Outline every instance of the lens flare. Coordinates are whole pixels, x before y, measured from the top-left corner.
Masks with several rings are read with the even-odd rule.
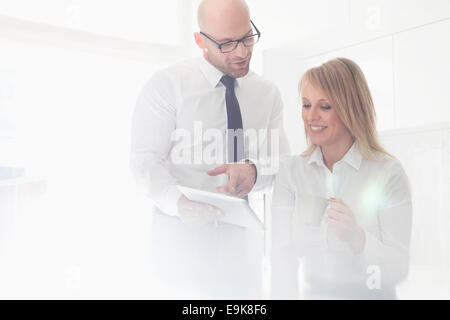
[[[382,185],[377,181],[371,181],[367,183],[363,189],[360,205],[360,212],[363,213],[362,217],[365,221],[369,221],[376,218],[377,211],[383,204],[385,199]]]

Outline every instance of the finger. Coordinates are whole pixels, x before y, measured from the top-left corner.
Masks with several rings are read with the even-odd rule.
[[[340,198],[338,198],[330,197],[328,200],[330,204],[339,204],[346,205],[344,201]]]
[[[236,182],[235,191],[233,193],[229,193],[232,195],[236,197],[239,197],[239,194],[242,193],[245,189],[245,182],[244,184],[241,180],[240,182],[240,178],[239,177],[237,184]]]
[[[330,209],[337,211],[343,214],[347,212],[348,210],[349,209],[345,206],[339,203],[335,202],[331,202],[330,205]]]
[[[239,176],[239,173],[236,171],[232,172],[230,172],[229,180],[226,186],[227,189],[229,193],[233,193],[232,194],[236,192],[236,188]]]
[[[331,222],[332,220],[334,224],[340,228],[340,230],[345,230],[350,229],[350,226],[351,224],[347,218],[347,216],[343,215],[345,216],[342,216],[338,219],[333,218],[335,217],[327,217]]]
[[[326,211],[325,211],[327,215],[335,218],[336,219],[341,219],[344,215],[345,217],[345,213],[342,212],[335,209],[331,207],[328,207]]]
[[[193,201],[190,204],[189,209],[190,211],[199,212],[206,211],[213,212],[215,209],[216,208],[212,205],[206,203]]]
[[[207,174],[211,176],[215,176],[221,174],[226,174],[227,170],[228,170],[229,164],[225,164],[208,171],[207,170]]]
[[[219,209],[215,207],[214,206],[214,210],[205,212],[205,211],[201,213],[200,218],[202,224],[210,223],[222,217],[223,216],[223,212]]]
[[[244,191],[242,191],[236,196],[239,198],[244,198],[247,194],[248,196],[248,192]]]
[[[329,218],[328,217],[326,221],[330,228],[331,228],[336,232],[341,232],[346,229],[346,224],[339,220],[336,220]]]
[[[243,186],[244,185],[248,182],[247,181],[246,177],[241,174],[240,173],[237,181],[235,187],[236,190],[242,190]]]
[[[345,204],[343,200],[340,198],[331,197],[330,196],[329,201],[334,202]]]
[[[344,214],[331,208],[330,208],[326,210],[327,216],[327,217],[333,220],[338,221],[342,220],[344,216]]]
[[[331,208],[342,213],[346,214],[351,215],[352,213],[349,207],[346,205],[342,203],[338,202],[331,202],[330,205]]]
[[[249,193],[251,188],[249,183],[247,182],[245,183],[240,184],[237,188],[239,190],[237,196],[242,198],[243,197],[247,194]]]
[[[326,219],[326,222],[329,228],[335,232],[338,230],[340,225],[338,221],[330,218],[328,216]]]
[[[223,193],[228,194],[227,185],[223,185],[223,186],[216,187],[216,191],[220,193]]]
[[[223,215],[223,211],[221,210],[217,207],[211,204],[199,203],[201,205],[197,208],[199,208],[199,212],[202,214],[210,215],[214,217],[220,216]]]
[[[235,195],[236,197],[241,198],[245,196],[246,194],[245,190],[239,189]]]
[[[211,222],[212,221],[217,218],[217,215],[213,212],[202,212],[202,214],[200,216],[201,221],[205,223]]]
[[[184,211],[192,211],[195,206],[195,202],[189,200],[185,202],[180,205],[180,209]]]
[[[184,210],[180,216],[182,222],[188,225],[195,225],[197,220],[198,220],[197,213],[194,211],[188,210]]]

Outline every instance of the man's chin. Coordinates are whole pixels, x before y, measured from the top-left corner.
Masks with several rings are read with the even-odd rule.
[[[243,77],[248,74],[249,70],[249,66],[247,63],[247,66],[243,68],[239,68],[231,70],[231,74],[234,78],[238,78]]]

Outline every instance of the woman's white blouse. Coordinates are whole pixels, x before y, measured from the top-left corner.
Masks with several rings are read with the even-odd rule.
[[[392,288],[407,275],[409,262],[409,248],[412,219],[411,193],[408,179],[399,161],[385,155],[377,154],[378,161],[368,160],[363,157],[355,143],[341,160],[334,164],[332,173],[324,164],[321,150],[318,146],[310,156],[293,156],[282,158],[275,184],[272,204],[271,225],[272,286],[274,291],[280,291],[279,295],[289,296],[296,294],[298,263],[303,264],[303,273],[307,280],[316,279],[318,283],[331,283],[344,286],[374,290]],[[325,220],[325,211],[329,197],[341,198],[352,211],[357,222],[365,230],[365,245],[363,251],[357,255],[327,227]]]

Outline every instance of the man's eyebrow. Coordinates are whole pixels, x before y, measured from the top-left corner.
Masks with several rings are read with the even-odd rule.
[[[222,42],[235,41],[235,39],[226,38],[215,40],[218,42]],[[249,35],[252,31],[254,29],[250,29],[244,36],[245,37]]]

